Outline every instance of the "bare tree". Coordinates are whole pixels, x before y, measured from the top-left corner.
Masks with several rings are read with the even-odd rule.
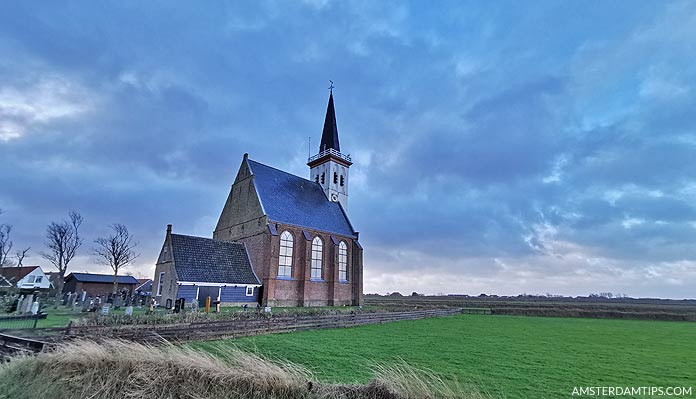
[[[0,224],[0,267],[6,266],[10,266],[13,264],[8,255],[9,255],[13,245],[12,241],[10,241],[10,234],[13,226],[6,224]],[[0,214],[4,213],[0,208]]]
[[[62,293],[65,273],[70,262],[75,255],[77,250],[82,245],[82,240],[79,236],[78,232],[79,228],[83,221],[82,217],[78,212],[72,211],[69,215],[70,220],[65,220],[59,223],[52,222],[47,226],[46,235],[47,240],[45,244],[48,250],[40,255],[53,264],[58,270],[58,278],[55,279],[56,299],[59,300]]]
[[[139,255],[135,253],[134,248],[139,244],[133,238],[125,225],[119,224],[114,224],[110,226],[113,231],[110,235],[95,239],[96,246],[92,252],[98,257],[100,263],[109,265],[114,272],[113,285],[113,293],[115,296],[118,292],[118,274],[120,270],[133,262]]]
[[[18,263],[17,262],[17,267],[22,267],[23,265],[23,261],[31,247],[27,247],[26,249],[20,250],[16,252],[16,256]]]

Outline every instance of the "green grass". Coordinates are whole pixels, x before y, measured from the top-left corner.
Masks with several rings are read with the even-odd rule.
[[[696,395],[696,323],[620,320],[461,315],[450,317],[398,322],[345,329],[324,330],[243,338],[226,342],[275,360],[286,360],[309,367],[320,380],[327,382],[368,382],[374,363],[391,364],[403,359],[407,364],[432,371],[442,378],[476,386],[495,397],[518,398],[551,398],[570,397],[573,386],[693,386]],[[214,352],[215,341],[190,344]]]

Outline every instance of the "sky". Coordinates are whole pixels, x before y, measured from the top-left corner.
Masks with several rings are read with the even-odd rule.
[[[57,3],[5,2],[0,13],[0,210],[0,223],[12,224],[14,248],[32,247],[23,263],[52,268],[41,256],[47,223],[65,219],[71,209],[85,216],[81,232],[85,241],[68,271],[109,272],[91,253],[94,239],[107,233],[110,223],[124,223],[139,242],[139,259],[125,271],[150,278],[169,222],[177,233],[211,237],[244,152],[255,160],[306,177],[309,138],[315,154],[323,125],[330,78],[333,82],[341,150],[352,155],[348,213],[364,248],[364,292],[369,293],[555,294],[572,295],[611,292],[637,297],[696,298],[696,31],[696,3],[661,1],[566,2],[472,1],[411,2],[314,0],[267,2],[77,2]]]

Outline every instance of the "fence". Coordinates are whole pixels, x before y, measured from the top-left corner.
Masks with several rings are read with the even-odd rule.
[[[151,326],[97,327],[73,327],[65,332],[66,336],[71,337],[97,338],[106,337],[125,339],[143,342],[157,342],[164,339],[170,341],[184,341],[239,337],[270,333],[278,333],[333,328],[349,327],[367,324],[373,324],[404,320],[412,320],[430,317],[447,316],[462,313],[463,309],[435,309],[416,311],[342,314],[332,315],[289,315],[222,321]]]
[[[331,328],[338,328],[405,320],[409,320],[469,313],[468,309],[458,308],[397,312],[386,312],[319,315],[304,315],[300,314],[267,316],[262,314],[260,317],[230,320],[162,325],[129,325],[117,327],[71,326],[64,328],[40,328],[28,330],[20,330],[4,331],[4,333],[23,336],[54,344],[67,339],[82,338],[91,339],[114,338],[132,340],[140,342],[156,343],[164,340],[178,342],[240,337],[260,334],[289,332]]]
[[[5,357],[8,357],[18,353],[37,353],[42,351],[48,344],[44,342],[32,339],[22,338],[0,333],[0,361],[3,361]]]
[[[0,331],[5,330],[26,329],[37,328],[38,320],[42,319],[46,319],[47,315],[40,313],[35,315],[7,316],[0,316]]]

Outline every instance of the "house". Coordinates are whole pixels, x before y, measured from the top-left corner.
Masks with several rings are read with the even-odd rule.
[[[113,282],[114,276],[106,274],[82,273],[70,273],[64,280],[64,284],[63,293],[71,292],[76,293],[86,292],[88,296],[98,296],[111,294],[113,291]],[[119,291],[127,290],[129,294],[133,293],[135,288],[139,285],[138,280],[132,276],[117,276],[118,288]]]
[[[199,264],[201,269],[196,269],[196,279],[205,279],[207,267],[214,271],[224,263],[241,267],[247,255],[254,274],[261,282],[260,304],[270,306],[334,306],[363,304],[363,249],[359,241],[359,234],[348,219],[348,197],[349,169],[352,164],[350,156],[342,153],[340,148],[333,95],[331,91],[328,104],[318,153],[308,159],[309,180],[251,159],[245,153],[211,239],[199,237],[178,238],[178,240],[194,240],[212,247],[223,246],[223,242],[237,245],[238,252],[232,252],[232,247],[214,254],[222,258],[213,260],[200,247],[180,243],[178,249],[167,244],[176,236],[168,230],[154,279],[158,297],[171,299],[182,295],[182,289],[192,278],[180,274],[173,280],[174,272],[180,272],[176,257],[186,257],[187,262]],[[256,282],[249,275],[249,280],[233,282],[238,285],[255,286]],[[233,281],[220,281],[228,287]],[[225,261],[224,256],[234,257]],[[195,297],[202,298],[199,291]],[[188,253],[181,252],[187,247]]]
[[[0,280],[0,287],[1,285],[19,288],[21,290],[33,291],[36,290],[46,290],[50,288],[50,281],[40,266],[24,266],[20,267],[6,267],[0,268],[0,275],[3,277]]]
[[[172,226],[168,225],[164,243],[156,267],[155,282],[153,295],[160,304],[170,309],[176,299],[184,299],[185,303],[196,301],[201,307],[205,306],[208,297],[214,302],[229,306],[258,304],[261,284],[252,267],[247,250],[244,244],[172,233]]]

